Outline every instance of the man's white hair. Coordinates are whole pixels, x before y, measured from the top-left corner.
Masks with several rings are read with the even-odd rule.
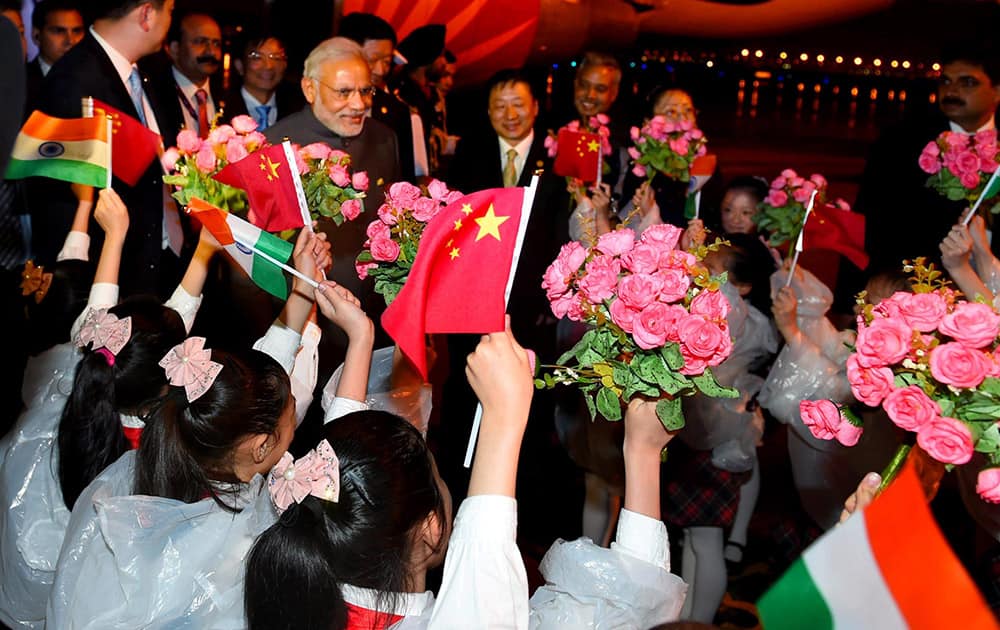
[[[333,37],[322,42],[311,51],[304,64],[304,76],[309,78],[318,79],[321,67],[328,62],[336,62],[351,59],[355,59],[367,66],[368,65],[361,46],[354,41],[344,37]]]

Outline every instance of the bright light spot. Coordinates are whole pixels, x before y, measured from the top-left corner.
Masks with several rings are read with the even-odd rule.
[[[881,59],[876,58],[872,62],[875,67],[879,67],[883,64],[882,63]]]
[[[799,55],[799,59],[804,62],[807,61],[808,61],[809,55],[806,53],[802,53]]]
[[[712,60],[708,60],[706,63],[706,67],[711,68],[714,66],[714,62]]]
[[[764,55],[763,51],[758,49],[758,50],[755,51],[754,56],[757,58],[762,58]]]
[[[747,49],[745,48],[740,51],[741,56],[746,57],[748,57],[750,53],[751,52]]]
[[[939,63],[933,63],[931,67],[933,71],[940,71],[941,67]]]
[[[902,67],[905,69],[909,69],[911,66],[910,62],[906,60],[905,59],[902,63]]]
[[[893,60],[889,63],[892,68],[896,68],[899,66],[899,62],[897,60]]]
[[[839,64],[842,63],[843,63],[844,59],[842,56],[839,55],[835,57],[835,62]]]
[[[779,58],[783,60],[787,59],[788,55],[787,52],[783,51],[779,53]]]
[[[854,64],[858,66],[862,65],[863,61],[864,60],[860,57],[855,57],[853,61],[854,61]]]
[[[826,62],[825,61],[825,56],[822,54],[818,54],[816,57],[816,61],[820,63]]]
[[[857,97],[859,91],[857,87],[852,87],[850,93],[852,97]]]

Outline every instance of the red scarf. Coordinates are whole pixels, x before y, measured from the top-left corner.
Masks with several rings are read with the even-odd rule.
[[[350,603],[346,603],[348,611],[347,630],[385,630],[405,617],[388,613],[381,613],[354,605]]]

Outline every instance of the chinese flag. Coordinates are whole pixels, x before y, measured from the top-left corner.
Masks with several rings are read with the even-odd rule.
[[[556,175],[580,179],[586,183],[597,181],[598,173],[601,166],[601,139],[599,135],[594,133],[576,132],[561,128],[557,136],[558,150],[553,166],[553,171]]]
[[[130,186],[135,186],[161,150],[162,142],[160,135],[145,127],[139,120],[96,99],[93,99],[94,117],[112,116],[112,166],[113,174]]]
[[[870,259],[864,249],[865,215],[841,209],[829,204],[816,206],[805,223],[803,237],[803,248],[822,249],[835,251],[845,256],[858,268],[865,269]]]
[[[427,376],[425,333],[485,333],[502,331],[504,327],[505,294],[521,220],[526,188],[516,187],[484,190],[464,197],[446,207],[429,222],[423,233],[410,274],[399,294],[381,317],[385,329],[426,380]]]
[[[247,192],[250,209],[249,216],[250,222],[268,232],[275,232],[302,227],[303,221],[291,168],[296,168],[295,163],[289,164],[285,154],[283,146],[279,144],[266,147],[250,154],[246,157],[223,168],[213,178],[225,184],[243,189]]]

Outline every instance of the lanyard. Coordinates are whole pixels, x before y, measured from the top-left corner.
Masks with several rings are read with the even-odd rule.
[[[182,105],[195,121],[198,121],[199,117],[198,112],[179,86],[175,83],[175,89]],[[206,102],[206,109],[207,107],[207,100]]]

